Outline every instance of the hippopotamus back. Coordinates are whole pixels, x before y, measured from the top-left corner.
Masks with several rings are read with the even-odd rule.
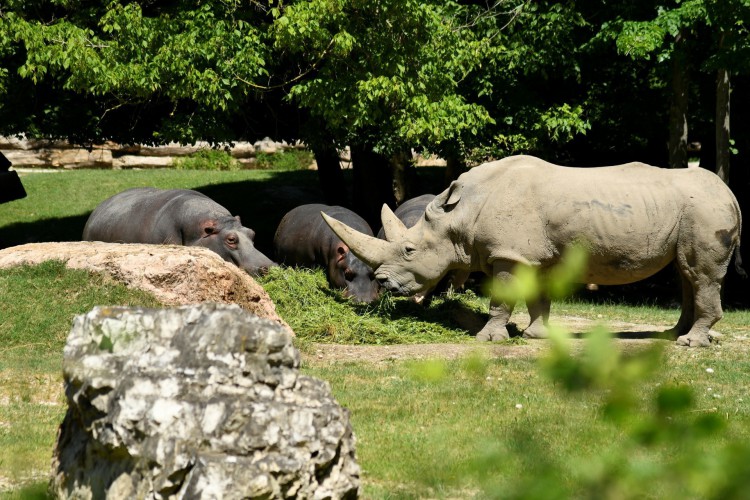
[[[102,202],[91,214],[84,228],[82,240],[128,243],[165,244],[206,247],[217,253],[225,260],[235,264],[251,274],[259,274],[276,264],[254,247],[255,232],[242,225],[238,217],[233,217],[228,210],[198,191],[179,189],[165,190],[147,187],[130,189],[117,194]]]
[[[332,288],[342,289],[346,295],[360,302],[370,302],[377,297],[379,288],[371,269],[355,256],[322,219],[321,212],[346,220],[360,231],[369,235],[373,234],[371,228],[362,218],[352,211],[344,207],[319,204],[309,204],[296,207],[286,214],[280,222],[274,237],[275,258],[281,263],[292,266],[319,267],[325,269],[328,282]]]

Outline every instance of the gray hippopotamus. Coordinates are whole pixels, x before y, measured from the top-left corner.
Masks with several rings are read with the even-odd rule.
[[[515,156],[474,167],[456,180],[427,206],[423,217],[409,229],[384,205],[382,216],[387,242],[364,234],[323,213],[323,218],[359,258],[375,269],[377,279],[391,291],[409,296],[432,288],[448,272],[455,269],[484,272],[504,287],[514,280],[516,266],[535,266],[543,276],[559,262],[566,246],[581,244],[588,250],[589,260],[583,282],[608,285],[632,283],[649,277],[674,261],[682,279],[682,313],[672,332],[681,346],[710,346],[710,328],[722,317],[721,286],[733,255],[737,272],[743,276],[740,254],[741,212],[735,196],[716,174],[702,168],[664,169],[639,163],[593,168],[575,168],[558,166],[530,156]],[[479,340],[499,340],[509,338],[508,322],[516,301],[492,296],[489,321],[477,335]],[[524,333],[524,337],[544,337],[550,309],[550,298],[544,294],[528,304],[531,323]]]
[[[242,225],[239,218],[232,216],[228,210],[198,191],[180,189],[164,190],[153,188],[135,188],[118,193],[99,204],[89,217],[83,232],[83,240],[128,243],[165,244],[205,247],[217,253],[225,260],[233,263],[252,275],[262,274],[276,264],[254,247],[254,231]]]
[[[323,212],[339,220],[345,220],[347,224],[364,234],[373,235],[371,228],[359,215],[344,207],[319,204],[306,204],[294,208],[283,217],[275,233],[274,244],[276,259],[281,263],[292,266],[321,267],[325,270],[330,287],[344,290],[345,295],[357,301],[369,303],[378,297],[379,287],[371,268],[358,259],[322,219],[320,213]]]

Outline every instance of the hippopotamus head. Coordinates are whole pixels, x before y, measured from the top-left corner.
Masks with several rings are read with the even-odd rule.
[[[323,213],[324,220],[339,238],[351,247],[353,253],[375,271],[376,280],[385,288],[398,295],[414,295],[433,289],[451,269],[457,268],[456,264],[462,262],[456,249],[463,249],[460,239],[455,238],[455,234],[466,230],[467,224],[456,224],[459,230],[452,230],[448,223],[457,202],[449,198],[447,192],[437,197],[426,209],[425,214],[413,227],[407,228],[388,206],[384,205],[381,214],[386,241],[362,233]]]
[[[379,293],[379,285],[374,276],[373,270],[358,258],[350,251],[348,246],[341,242],[336,246],[336,258],[329,263],[328,277],[331,287],[344,289],[344,295],[358,302],[369,303],[376,299]]]
[[[253,276],[265,274],[269,268],[278,265],[254,247],[255,232],[251,229],[243,226],[238,216],[234,217],[227,217],[206,219],[200,222],[201,236],[196,245],[205,247],[217,253],[225,260],[233,263]]]

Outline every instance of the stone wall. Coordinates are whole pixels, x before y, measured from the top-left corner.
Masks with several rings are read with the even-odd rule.
[[[0,136],[0,150],[12,164],[14,169],[25,168],[70,169],[91,168],[114,169],[147,168],[162,168],[169,167],[175,158],[192,154],[203,149],[212,149],[208,142],[199,142],[193,145],[182,145],[173,143],[161,146],[123,145],[110,142],[86,148],[70,144],[64,141],[50,141]],[[285,142],[278,142],[265,138],[254,143],[246,142],[238,142],[225,149],[244,166],[251,168],[258,153],[275,153],[290,149],[305,147],[300,143],[289,144]]]

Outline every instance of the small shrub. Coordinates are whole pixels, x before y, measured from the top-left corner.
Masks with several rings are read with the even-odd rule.
[[[313,160],[313,155],[311,151],[295,149],[293,150],[288,150],[277,153],[258,153],[256,156],[256,168],[261,169],[266,169],[287,171],[302,170],[307,170]]]
[[[240,163],[227,152],[223,150],[209,149],[202,149],[188,156],[176,158],[173,162],[173,167],[182,170],[196,170],[229,171],[240,169]]]

